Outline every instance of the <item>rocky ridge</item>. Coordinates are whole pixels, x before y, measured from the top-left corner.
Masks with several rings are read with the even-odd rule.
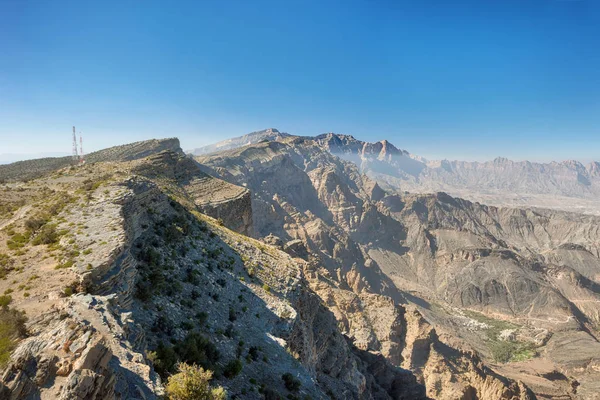
[[[105,162],[112,161],[128,161],[144,157],[154,153],[166,150],[181,152],[179,140],[175,138],[170,139],[152,140],[136,142],[97,151],[85,155],[85,159],[87,163]],[[22,161],[4,165],[0,165],[0,182],[23,181],[34,179],[66,167],[78,164],[70,155],[65,157],[54,157]]]
[[[282,251],[221,226],[227,224],[202,214],[202,184],[206,181],[210,199],[215,197],[215,187],[192,161],[175,152],[162,152],[144,159],[127,162],[109,162],[58,171],[55,175],[25,184],[31,190],[47,190],[51,197],[32,199],[6,217],[0,242],[11,261],[0,289],[12,293],[10,306],[24,310],[29,318],[28,337],[18,342],[2,375],[0,388],[3,398],[75,399],[155,398],[163,394],[163,382],[156,370],[167,375],[173,368],[168,354],[197,361],[218,372],[216,380],[234,397],[261,398],[289,393],[281,374],[290,372],[301,388],[297,394],[314,398],[424,398],[424,389],[410,372],[393,366],[383,357],[357,348],[337,330],[337,320],[310,288],[304,276],[302,259],[294,260]],[[32,218],[43,213],[48,220],[26,240],[16,238],[26,233]],[[47,245],[37,241],[46,225],[56,233]],[[198,359],[188,350],[191,343],[205,347],[206,355]],[[225,188],[221,202],[233,192],[234,201],[238,192],[229,184],[216,184]],[[23,245],[14,250],[10,244],[18,240]],[[11,185],[1,190],[13,194]]]

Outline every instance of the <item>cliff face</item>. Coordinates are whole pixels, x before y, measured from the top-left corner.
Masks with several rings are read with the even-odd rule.
[[[255,399],[293,395],[315,398],[374,399],[416,399],[425,397],[425,391],[411,372],[393,366],[382,357],[370,355],[352,345],[337,328],[337,321],[304,279],[304,261],[294,260],[278,249],[232,231],[200,212],[209,201],[198,200],[203,188],[223,187],[222,201],[234,186],[222,183],[212,184],[193,161],[173,152],[163,152],[142,160],[104,163],[61,171],[60,176],[29,182],[29,190],[50,190],[44,198],[27,197],[22,208],[8,214],[0,232],[2,251],[8,254],[7,280],[0,281],[0,290],[11,294],[10,308],[23,309],[29,319],[26,338],[14,339],[14,349],[0,379],[0,397],[12,399],[112,399],[157,398],[163,394],[163,378],[173,371],[175,360],[194,362],[216,371],[215,382],[225,387],[231,397]],[[20,249],[14,252],[12,244],[34,224],[29,220],[43,214],[46,222],[26,239],[19,239]],[[281,376],[289,372],[299,387],[292,390]],[[55,233],[47,240],[36,239],[51,230]],[[15,194],[10,187],[2,188],[2,195]],[[209,190],[211,200],[219,192]],[[241,207],[242,218],[249,211]]]

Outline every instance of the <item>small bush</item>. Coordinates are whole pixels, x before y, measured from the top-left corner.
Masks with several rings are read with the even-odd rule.
[[[8,254],[0,253],[0,279],[4,278],[12,269],[14,264],[14,259],[7,255]]]
[[[228,378],[230,379],[238,375],[241,371],[243,367],[241,360],[237,359],[233,359],[226,364],[223,370],[223,375]]]
[[[198,324],[203,325],[205,324],[208,318],[208,314],[206,312],[202,311],[196,314],[196,317],[198,321]]]
[[[4,310],[8,309],[9,304],[12,302],[12,297],[8,295],[3,295],[1,296],[0,297],[0,307]]]
[[[30,239],[30,234],[28,233],[24,234],[18,233],[14,233],[11,237],[11,238],[7,240],[7,247],[11,250],[17,250],[24,247],[29,241]]]
[[[45,220],[47,219],[39,218],[31,218],[25,221],[25,228],[29,231],[34,233],[35,232],[36,232],[49,221]]]
[[[166,392],[168,399],[173,400],[225,400],[227,396],[226,391],[221,387],[211,388],[209,383],[213,376],[213,372],[209,370],[205,370],[201,367],[180,363],[178,367],[179,372],[168,378],[166,386]]]
[[[164,377],[173,372],[177,363],[177,355],[174,350],[172,346],[160,342],[154,352],[148,352],[147,356],[151,360],[156,371],[160,375]]]
[[[257,361],[259,357],[259,348],[255,346],[253,346],[249,348],[248,357],[253,361]]]
[[[212,369],[220,357],[220,353],[214,344],[207,338],[196,332],[193,332],[188,334],[184,340],[175,346],[175,350],[182,361],[191,364],[197,364],[205,368]]]
[[[296,392],[300,389],[301,385],[301,382],[290,373],[289,372],[282,375],[282,379],[284,382],[286,389],[291,392]]]
[[[57,243],[60,237],[59,233],[56,230],[56,226],[52,224],[45,224],[41,229],[36,235],[32,242],[33,245],[48,244],[52,244]]]
[[[0,309],[0,369],[4,367],[8,362],[10,358],[10,354],[15,347],[18,340],[26,335],[25,323],[27,320],[23,312],[11,309],[7,306]]]

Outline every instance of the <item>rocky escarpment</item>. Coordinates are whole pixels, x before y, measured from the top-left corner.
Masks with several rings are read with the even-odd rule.
[[[181,152],[164,151],[149,157],[138,164],[133,170],[138,174],[152,178],[168,178],[177,182],[178,188],[183,189],[187,195],[191,196],[195,205],[201,212],[218,220],[230,229],[248,236],[253,236],[253,230],[252,211],[250,197],[250,191],[244,188],[206,174],[201,171],[199,166],[192,159],[182,156]]]
[[[198,211],[194,179],[202,179],[193,162],[177,154],[161,153],[144,160],[125,163],[109,163],[62,171],[62,176],[29,183],[56,188],[56,199],[69,198],[59,209],[48,199],[53,211],[48,221],[59,233],[52,248],[35,240],[24,242],[21,252],[9,252],[18,270],[8,270],[9,280],[0,281],[2,291],[14,279],[30,283],[27,294],[14,288],[11,307],[22,308],[29,317],[29,337],[19,342],[2,374],[0,392],[6,398],[72,399],[157,398],[163,393],[163,378],[174,372],[174,361],[195,362],[216,371],[216,382],[225,387],[231,397],[258,399],[266,396],[281,397],[287,394],[315,398],[424,399],[424,390],[411,372],[392,366],[386,359],[367,354],[352,345],[339,331],[335,319],[303,278],[303,266],[278,249],[236,233]],[[14,238],[44,204],[32,202],[25,213],[15,213],[9,231],[0,231],[3,245],[7,235]],[[46,250],[56,254],[56,259],[42,258]],[[286,373],[293,378],[291,387],[282,377]],[[193,348],[203,348],[200,356]],[[43,285],[30,284],[39,280]]]

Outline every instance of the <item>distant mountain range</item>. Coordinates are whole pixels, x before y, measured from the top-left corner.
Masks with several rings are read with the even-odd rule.
[[[361,141],[350,135],[328,133],[311,138],[331,153],[359,166],[361,171],[377,181],[384,189],[419,193],[444,192],[471,200],[492,205],[507,206],[529,206],[559,209],[596,214],[600,214],[600,163],[595,161],[586,165],[574,160],[560,162],[540,163],[525,161],[516,162],[503,158],[485,162],[451,161],[446,160],[430,161],[398,148],[386,140],[373,143]],[[271,128],[196,149],[192,153],[197,156],[252,144],[267,140],[278,140],[293,136]]]
[[[4,153],[0,155],[0,164],[6,164],[26,160],[43,158],[68,156],[68,154],[63,152],[48,152],[46,153],[24,154]]]

